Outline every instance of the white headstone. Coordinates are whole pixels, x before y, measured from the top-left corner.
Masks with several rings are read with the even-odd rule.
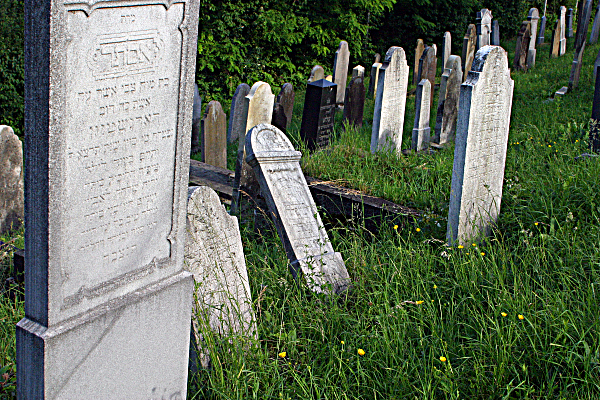
[[[374,98],[376,94],[379,75],[379,71],[382,65],[382,63],[377,62],[372,65],[371,73],[369,79],[369,84],[368,95]]]
[[[413,151],[420,151],[425,150],[429,147],[430,135],[430,125],[429,127],[430,112],[431,83],[426,79],[422,79],[417,86],[416,92],[415,119],[412,134],[412,141],[411,146]]]
[[[301,271],[310,287],[314,292],[339,293],[345,290],[350,283],[349,276],[340,253],[335,253],[326,232],[300,166],[301,153],[294,150],[290,141],[282,132],[272,125],[262,124],[253,128],[247,137],[246,146],[248,155],[247,160],[253,167],[258,177],[264,197],[265,197],[295,276]]]
[[[565,6],[561,6],[560,9],[560,16],[559,20],[560,26],[560,37],[559,41],[560,43],[559,52],[559,56],[565,55],[566,51],[566,47],[567,43],[566,36],[566,15],[567,9]]]
[[[474,240],[478,240],[489,233],[499,214],[502,192],[514,83],[510,76],[506,51],[498,46],[484,46],[477,53],[467,80],[461,87],[460,103],[450,198],[447,238],[450,244],[464,244]]]
[[[482,47],[490,44],[490,37],[492,29],[492,14],[490,10],[485,8],[477,13],[477,43],[476,48],[477,50]]]
[[[340,104],[344,104],[345,91],[347,82],[349,63],[350,51],[349,53],[348,43],[345,41],[341,41],[338,49],[335,54],[333,72],[333,81],[337,86],[337,92],[336,103]]]
[[[364,74],[365,70],[364,66],[358,65],[352,69],[352,78],[359,77],[364,78]]]
[[[451,54],[451,33],[449,32],[445,32],[444,37],[442,55],[442,69],[446,68],[446,62],[449,57]]]
[[[25,168],[26,173],[25,196],[25,317],[17,324],[17,396],[21,399],[181,399],[186,398],[193,278],[183,267],[186,230],[186,209],[193,102],[199,2],[183,0],[168,2],[114,2],[101,0],[93,2],[48,1],[25,6],[25,19],[35,22],[25,26]]]
[[[314,82],[321,79],[324,79],[325,75],[324,73],[324,69],[319,65],[315,65],[311,71],[310,78],[309,76],[308,82]]]
[[[382,67],[380,68],[374,110],[371,143],[370,149],[372,153],[386,149],[391,149],[401,154],[402,139],[409,71],[404,50],[400,47],[393,46],[387,52]]]
[[[23,156],[22,143],[11,127],[0,124],[0,229],[0,234],[19,228],[24,216],[24,194],[23,171]]]
[[[230,110],[227,137],[228,143],[236,143],[241,136],[245,135],[246,131],[245,131],[247,119],[247,111],[245,108],[243,99],[249,94],[251,88],[248,84],[242,83],[237,87],[232,99]]]
[[[528,19],[531,23],[531,38],[529,42],[529,47],[527,57],[527,67],[531,68],[535,66],[536,54],[536,47],[535,49],[537,34],[539,16],[539,12],[537,8],[531,8],[528,15]]]

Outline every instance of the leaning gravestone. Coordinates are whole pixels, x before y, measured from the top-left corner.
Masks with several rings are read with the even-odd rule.
[[[466,82],[461,87],[460,102],[450,198],[447,239],[450,244],[464,244],[472,240],[478,240],[489,233],[499,214],[502,192],[514,82],[511,78],[506,51],[497,46],[485,46],[477,52],[475,60]]]
[[[445,32],[444,36],[442,52],[442,69],[444,69],[448,58],[451,54],[451,36],[450,32]]]
[[[499,24],[498,20],[493,20],[492,23],[492,30],[490,40],[490,44],[499,46],[500,44],[500,31]]]
[[[294,277],[302,273],[311,289],[318,293],[340,293],[347,289],[350,283],[350,279],[341,255],[334,251],[306,182],[299,163],[302,154],[296,151],[287,137],[274,126],[262,124],[253,128],[247,136],[246,146],[248,155],[247,162],[253,167],[260,182],[262,192],[265,197],[290,263]]]
[[[379,72],[382,65],[381,63],[377,62],[372,65],[372,67],[369,82],[368,95],[373,98],[375,97],[376,93],[377,84],[379,76]]]
[[[272,124],[276,126],[285,133],[288,129],[292,119],[295,96],[292,83],[285,83],[277,97],[277,101],[275,103],[272,120]]]
[[[419,77],[422,79],[428,79],[431,84],[432,89],[435,84],[435,80],[437,69],[437,59],[434,47],[426,47],[421,57],[419,68]],[[430,108],[433,107],[433,96],[430,96]]]
[[[555,58],[557,58],[560,54],[560,19],[557,19],[555,24],[555,28],[553,31],[551,42],[550,51],[550,57]]]
[[[364,66],[358,65],[352,69],[352,78],[359,77],[364,78],[364,74],[365,70]]]
[[[545,35],[546,23],[547,20],[545,15],[541,17],[541,20],[539,28],[539,32],[537,38],[536,44],[539,45],[543,44],[544,42],[545,37],[543,36]]]
[[[315,65],[311,71],[310,78],[309,76],[308,83],[314,82],[321,79],[324,79],[325,75],[324,70],[320,65]]]
[[[566,38],[573,38],[574,34],[573,27],[573,20],[574,12],[573,8],[569,8],[567,11],[566,18]]]
[[[226,136],[227,126],[226,115],[223,111],[220,102],[212,100],[207,106],[204,117],[201,122],[201,147],[201,161],[207,164],[227,169],[227,145]]]
[[[471,68],[472,63],[474,58],[476,45],[477,36],[476,31],[476,27],[474,24],[470,24],[465,35],[463,40],[462,65],[462,69],[464,74],[463,81],[466,80],[468,72]]]
[[[318,148],[323,148],[328,146],[330,142],[330,137],[333,132],[335,119],[337,86],[335,83],[323,79],[307,85],[300,134],[301,138],[309,150],[314,150]]]
[[[25,244],[25,317],[16,326],[18,399],[184,399],[187,391],[193,276],[183,269],[186,228],[185,223],[197,39],[199,2],[182,0],[170,2],[51,2],[27,3],[25,13],[25,67]]]
[[[599,3],[596,9],[596,11],[593,24],[592,29],[590,36],[590,44],[595,44],[598,40],[600,33],[600,3]],[[572,34],[572,29],[571,32]]]
[[[0,124],[0,187],[2,190],[0,192],[0,234],[3,234],[13,229],[19,228],[24,215],[24,195],[23,172],[23,154],[22,143],[11,127]]]
[[[357,127],[362,127],[365,97],[365,90],[362,77],[355,77],[351,79],[350,83],[346,89],[346,104],[343,113],[343,119],[348,122],[348,123]]]
[[[425,50],[425,45],[423,40],[422,39],[418,39],[417,41],[417,45],[415,51],[415,61],[413,73],[413,83],[415,86],[420,82],[419,73],[419,68],[420,60],[424,50]]]
[[[403,131],[409,70],[404,50],[400,47],[393,46],[387,52],[382,66],[380,70],[379,80],[374,108],[371,143],[370,150],[373,153],[387,149],[394,150],[397,154],[401,154],[402,137]]]
[[[530,8],[528,16],[528,20],[531,24],[530,33],[529,45],[526,62],[527,68],[531,68],[535,66],[536,56],[536,47],[535,49],[537,33],[539,17],[539,11],[535,8]]]
[[[455,136],[457,119],[459,107],[460,88],[462,81],[461,58],[457,56],[450,56],[447,65],[446,71],[448,71],[448,75],[446,83],[446,87],[443,105],[442,122],[439,134],[436,127],[435,143],[442,145],[454,140]]]
[[[200,151],[200,128],[202,116],[201,110],[202,106],[202,100],[199,94],[198,88],[197,84],[194,84],[194,89],[192,126],[191,145],[191,152],[192,154],[196,153]]]
[[[422,79],[418,85],[416,90],[415,111],[415,115],[414,126],[412,132],[412,137],[411,148],[416,152],[428,149],[430,140],[430,128],[429,124],[430,116],[430,109],[431,85],[430,81],[426,79]]]
[[[477,37],[476,50],[477,50],[486,45],[490,45],[490,36],[492,29],[492,14],[490,10],[484,8],[481,11],[477,12],[476,18],[477,26]]]
[[[595,66],[595,89],[592,108],[592,114],[590,122],[590,130],[589,134],[590,150],[594,152],[600,152],[600,79],[597,78],[600,74],[600,65]]]
[[[242,136],[246,134],[245,127],[246,127],[247,111],[244,106],[244,99],[249,93],[251,88],[248,84],[242,83],[237,87],[232,99],[230,110],[229,121],[227,135],[228,143],[235,143]]]
[[[236,162],[232,195],[231,214],[234,215],[240,212],[241,190],[251,198],[256,199],[261,190],[252,169],[245,161],[246,156],[245,151],[245,137],[247,133],[252,127],[261,123],[270,123],[272,118],[274,99],[274,95],[269,84],[259,81],[254,84],[249,93],[243,100],[243,108],[246,124],[244,135],[240,136]]]
[[[349,53],[348,43],[345,41],[341,41],[338,49],[335,54],[333,72],[333,81],[337,86],[336,104],[344,104],[345,88],[346,88],[348,72],[350,52]]]
[[[529,49],[529,45],[531,36],[531,22],[527,21],[523,21],[520,29],[518,33],[516,45],[515,50],[515,55],[513,63],[513,70],[528,70],[527,57]]]
[[[574,61],[572,63],[572,67],[570,75],[568,87],[570,91],[578,86],[582,64],[583,55],[585,48],[588,29],[592,11],[592,0],[585,0],[584,7],[581,14],[581,19],[578,23],[578,26],[575,43]]]
[[[208,329],[225,338],[251,338],[256,336],[256,324],[252,307],[252,301],[242,243],[237,218],[228,214],[215,191],[206,186],[189,187],[187,213],[187,239],[185,249],[185,261],[184,268],[192,274],[196,283],[195,292],[193,327],[196,342],[200,348],[200,358],[204,367],[208,367],[208,352],[203,333]]]
[[[567,42],[566,37],[566,7],[561,5],[560,10],[560,35],[559,44],[560,42],[559,49],[559,56],[565,55],[566,51]]]

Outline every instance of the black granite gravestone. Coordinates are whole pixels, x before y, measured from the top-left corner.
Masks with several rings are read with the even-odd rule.
[[[544,34],[546,27],[546,18],[544,15],[541,19],[541,20],[538,32],[537,43],[535,44],[539,45],[544,43]]]
[[[363,121],[363,116],[365,97],[365,89],[362,77],[356,77],[351,80],[349,85],[346,89],[346,103],[344,108],[343,117],[344,120],[348,120],[349,124],[353,125],[357,127],[362,127]]]
[[[590,124],[589,140],[590,144],[590,149],[595,152],[600,152],[600,79],[598,79],[598,75],[600,72],[600,66],[597,66],[596,69],[595,91],[593,100],[592,113]]]
[[[315,82],[309,83],[307,87],[300,134],[301,138],[306,144],[309,150],[313,150],[317,148],[324,148],[329,144],[330,136],[333,133],[336,102],[337,86],[336,84],[325,79],[322,79]]]

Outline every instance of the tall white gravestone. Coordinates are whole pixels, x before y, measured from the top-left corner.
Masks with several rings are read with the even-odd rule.
[[[387,52],[382,66],[380,69],[377,87],[377,92],[375,101],[371,143],[370,149],[372,153],[386,149],[392,149],[401,155],[402,139],[409,71],[404,50],[400,47],[393,46]]]
[[[450,57],[451,53],[451,33],[449,32],[445,32],[444,36],[442,52],[442,72],[445,67],[447,59]]]
[[[559,19],[560,29],[559,44],[560,42],[559,49],[559,56],[565,55],[566,51],[566,47],[567,43],[566,36],[566,15],[567,9],[565,6],[561,6],[560,9],[560,17]]]
[[[527,61],[526,63],[528,68],[531,68],[535,66],[536,54],[536,42],[538,27],[539,16],[539,12],[537,8],[530,8],[528,15],[528,19],[531,23],[531,40],[529,41],[529,45],[527,57]]]
[[[287,137],[276,127],[266,124],[262,124],[253,128],[246,137],[247,161],[253,167],[260,182],[262,192],[267,202],[290,263],[294,277],[301,271],[310,287],[315,292],[340,293],[348,287],[350,279],[343,260],[340,253],[334,252],[303,174],[299,162],[302,154],[296,151]]]
[[[490,37],[492,29],[492,14],[490,10],[485,8],[478,12],[476,16],[477,24],[477,39],[476,50],[478,50],[482,47],[490,44]]]
[[[506,156],[514,83],[510,76],[506,51],[499,46],[485,46],[477,52],[466,82],[461,86],[460,101],[449,209],[447,238],[450,244],[464,244],[472,240],[478,240],[489,233],[499,214]]]
[[[25,254],[25,318],[17,324],[17,388],[19,399],[147,399],[156,398],[185,399],[186,393],[193,276],[183,269],[186,230],[186,208],[197,36],[198,2],[188,1],[103,1],[28,2],[25,8],[25,122],[26,131]]]
[[[336,104],[344,104],[345,91],[347,83],[350,53],[347,41],[341,41],[338,49],[335,54],[333,70],[333,81],[337,86]]]
[[[430,116],[430,108],[431,86],[430,80],[422,79],[417,86],[415,101],[415,115],[414,126],[412,132],[412,137],[411,148],[415,151],[420,151],[425,150],[429,147],[430,137],[430,128],[429,124]]]

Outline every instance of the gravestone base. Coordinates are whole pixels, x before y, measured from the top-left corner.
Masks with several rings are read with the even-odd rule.
[[[79,316],[55,325],[49,329],[26,317],[18,323],[16,331],[17,351],[18,399],[160,399],[181,400],[185,398],[188,372],[189,331],[192,307],[193,277],[187,272],[181,272],[159,282],[104,304]]]
[[[341,255],[339,252],[332,252],[321,255],[308,257],[291,262],[290,265],[294,279],[304,271],[304,276],[309,287],[316,293],[332,293],[339,294],[351,290],[346,270],[345,264]],[[310,270],[323,271],[320,273],[309,273]],[[328,290],[328,286],[331,286],[330,290]]]

